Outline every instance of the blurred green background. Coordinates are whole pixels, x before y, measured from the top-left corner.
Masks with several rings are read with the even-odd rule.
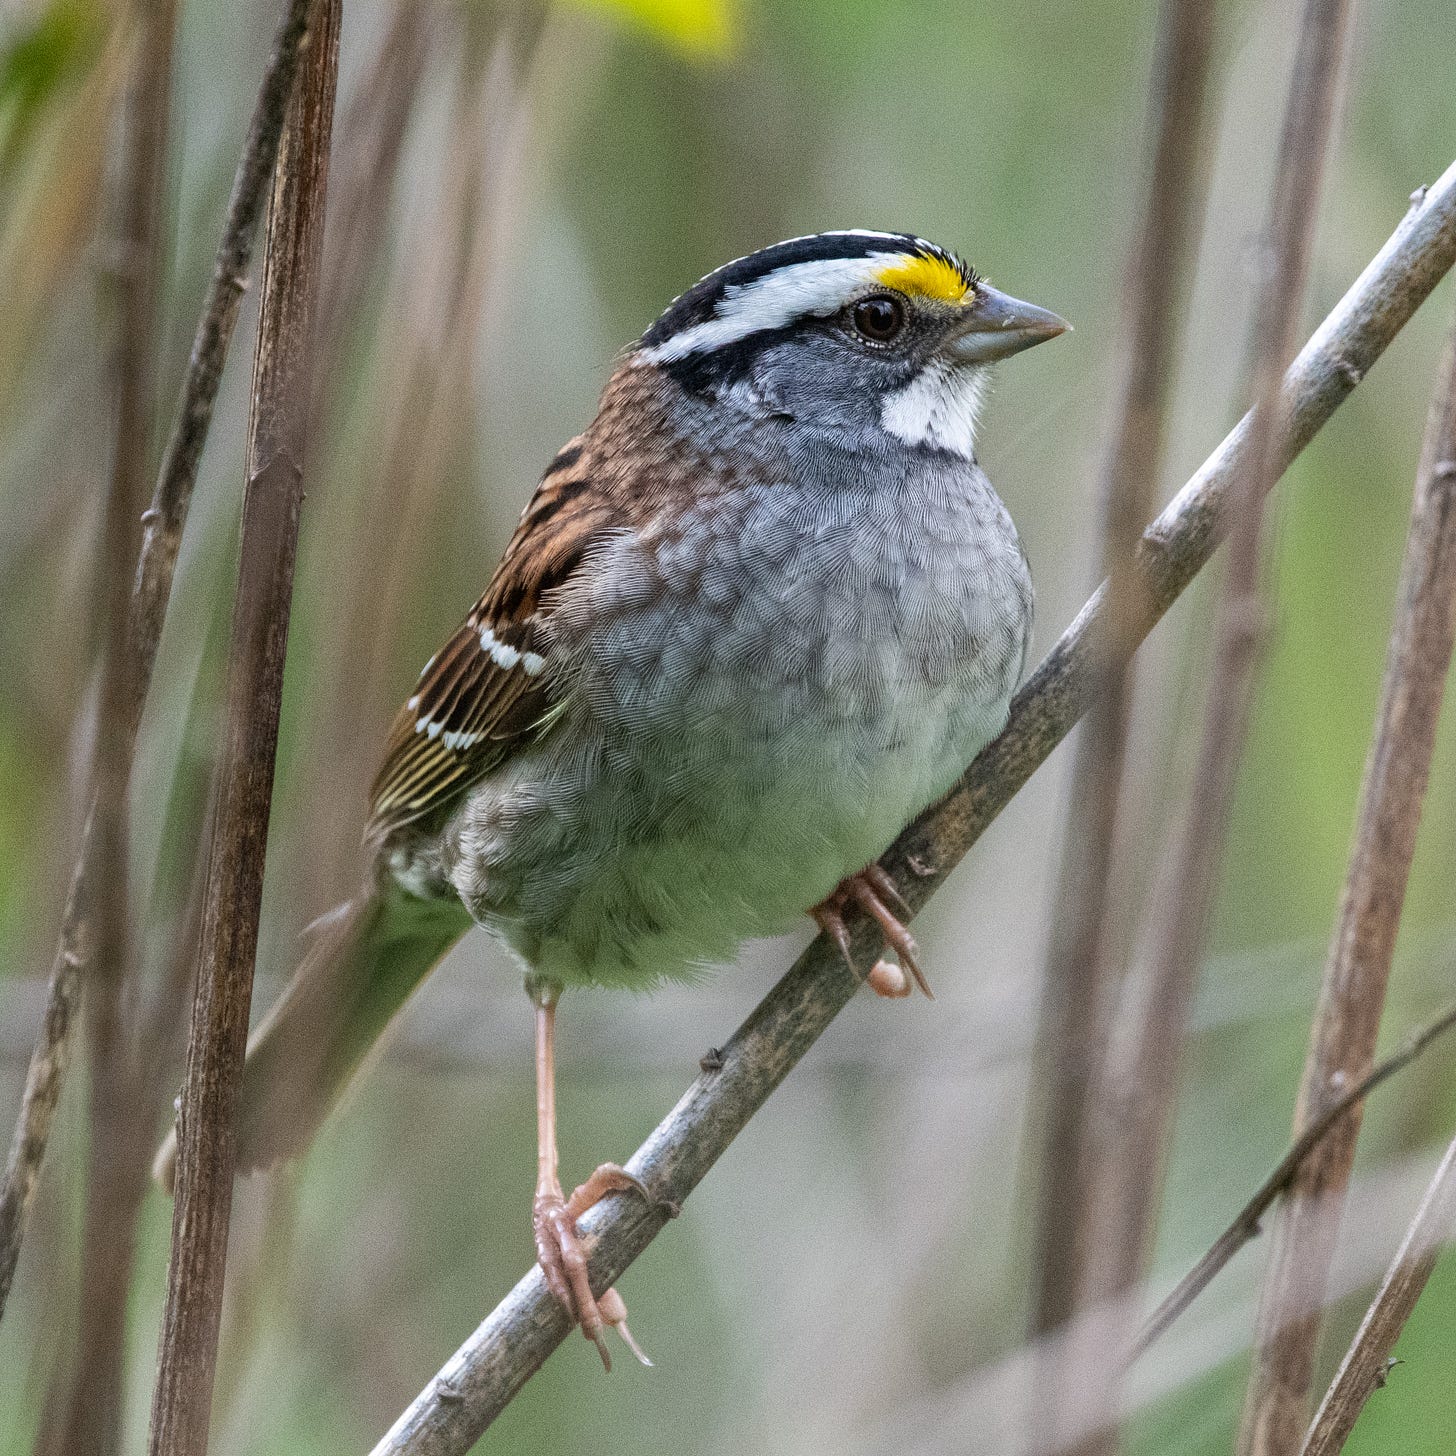
[[[546,460],[589,418],[616,351],[708,268],[785,235],[850,226],[915,230],[960,251],[998,284],[1070,317],[1076,334],[1005,369],[983,431],[983,462],[1018,520],[1038,579],[1040,644],[1051,644],[1087,595],[1097,551],[1096,479],[1116,392],[1121,274],[1138,205],[1156,6],[1138,2],[647,0],[521,8],[348,0],[335,145],[325,358],[299,565],[256,1003],[264,1006],[291,968],[302,928],[352,888],[363,799],[385,726],[424,660],[472,603]],[[930,1453],[1014,1450],[1038,1134],[1031,1056],[1068,757],[1063,749],[999,820],[918,925],[938,1001],[857,998],[620,1286],[655,1371],[621,1360],[610,1379],[576,1338],[529,1385],[481,1445],[497,1452]],[[239,1188],[214,1441],[218,1453],[365,1451],[528,1265],[534,1138],[529,1010],[516,972],[482,935],[471,935],[414,1001],[396,1037],[300,1169]],[[1367,749],[1422,423],[1453,288],[1446,283],[1288,476],[1272,506],[1274,623],[1191,1049],[1152,1282],[1161,1289],[1201,1252],[1283,1148]],[[0,1053],[0,1125],[8,1136],[32,1045],[78,826],[94,696],[92,572],[108,457],[110,311],[102,249],[122,57],[104,0],[0,6]],[[242,469],[252,315],[246,302],[188,529],[136,777],[134,891],[149,986],[179,954],[214,736]],[[1237,418],[1256,252],[1299,7],[1240,0],[1224,5],[1210,115],[1211,188],[1193,283],[1164,483],[1171,493]],[[1322,214],[1307,325],[1329,309],[1396,224],[1410,192],[1456,156],[1456,38],[1447,0],[1374,0],[1360,7],[1347,103]],[[566,999],[559,1052],[564,1179],[631,1152],[809,936],[756,946],[703,986]],[[276,6],[188,0],[180,12],[167,192],[159,445],[182,370]],[[0,1456],[30,1450],[73,1347],[87,1122],[83,1073],[72,1080],[0,1344]],[[1456,1049],[1439,1047],[1377,1098],[1362,1142],[1324,1368],[1342,1349],[1456,1119]],[[1170,1456],[1230,1450],[1263,1249],[1254,1245],[1147,1359],[1134,1384],[1133,1450]],[[1144,654],[1123,901],[1127,941],[1182,793],[1202,708],[1212,583],[1203,581],[1160,628]],[[1456,791],[1450,722],[1442,734],[1385,1027],[1391,1044],[1456,989]],[[1456,1429],[1456,1264],[1443,1263],[1350,1447],[1359,1456],[1449,1452]],[[144,1207],[130,1320],[128,1450],[143,1446],[171,1207],[153,1191]],[[396,173],[357,165],[392,96],[408,116]]]

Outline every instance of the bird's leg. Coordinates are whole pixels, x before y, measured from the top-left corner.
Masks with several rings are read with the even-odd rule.
[[[854,968],[843,913],[848,905],[855,904],[873,918],[880,927],[887,945],[893,949],[920,989],[927,997],[934,999],[918,961],[919,950],[914,938],[899,917],[900,913],[909,914],[909,908],[888,873],[876,862],[843,880],[827,898],[809,912],[812,917],[837,945],[847,964]],[[881,963],[865,978],[878,995],[895,997],[909,994],[910,982],[882,971]]]
[[[595,1343],[608,1372],[612,1368],[603,1328],[613,1325],[640,1362],[651,1364],[627,1328],[625,1305],[615,1290],[608,1290],[599,1298],[591,1293],[586,1256],[575,1228],[577,1219],[609,1193],[634,1190],[650,1198],[642,1182],[615,1164],[603,1164],[566,1199],[558,1174],[554,1084],[554,1025],[560,984],[528,976],[527,989],[535,1008],[535,1047],[538,1135],[538,1177],[533,1206],[533,1231],[540,1264],[550,1291],[579,1322],[586,1337]]]

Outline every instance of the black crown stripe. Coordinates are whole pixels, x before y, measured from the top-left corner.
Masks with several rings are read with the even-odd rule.
[[[774,244],[715,269],[673,301],[642,337],[641,346],[651,348],[663,344],[676,334],[710,320],[728,288],[745,286],[783,267],[814,261],[861,258],[886,252],[939,257],[958,269],[970,284],[975,281],[974,273],[950,253],[909,233],[861,233],[840,231],[811,235]]]

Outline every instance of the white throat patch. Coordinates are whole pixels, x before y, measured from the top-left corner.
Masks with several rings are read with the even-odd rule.
[[[990,378],[986,366],[957,365],[943,360],[932,360],[908,384],[884,397],[881,420],[884,429],[909,445],[931,445],[967,459],[974,459],[975,430]]]

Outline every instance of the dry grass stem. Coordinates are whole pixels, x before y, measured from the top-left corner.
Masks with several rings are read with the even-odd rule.
[[[1045,972],[1038,1062],[1047,1085],[1039,1199],[1033,1333],[1045,1333],[1065,1323],[1077,1306],[1091,1244],[1080,1213],[1093,1205],[1086,1182],[1095,1172],[1086,1159],[1087,1117],[1115,979],[1104,941],[1132,688],[1131,656],[1145,612],[1136,565],[1137,545],[1156,504],[1168,410],[1173,391],[1182,294],[1204,200],[1203,123],[1217,8],[1201,0],[1163,0],[1153,83],[1152,154],[1143,215],[1126,271],[1123,381],[1117,416],[1101,482],[1103,542],[1100,572],[1108,581],[1106,613],[1092,651],[1097,684],[1077,743]]]
[[[1384,1383],[1394,1345],[1431,1274],[1441,1249],[1456,1231],[1456,1144],[1454,1140],[1447,1150],[1399,1250],[1313,1420],[1302,1449],[1302,1456],[1333,1456],[1343,1448],[1366,1401]],[[1416,514],[1425,514],[1430,534],[1446,534],[1445,565],[1449,573],[1453,544],[1450,533],[1456,484],[1456,334],[1453,330],[1433,407],[1418,490]],[[1319,1120],[1332,1125],[1339,1118],[1326,1115]],[[1448,660],[1450,653],[1450,621],[1446,636]]]
[[[276,155],[284,108],[295,77],[308,13],[315,0],[291,0],[262,82],[236,177],[210,286],[196,333],[179,410],[149,510],[142,516],[143,538],[130,607],[127,715],[113,732],[129,773],[142,708],[150,683],[181,537],[251,257],[253,238]],[[0,1318],[10,1290],[30,1208],[68,1066],[73,1025],[80,996],[82,969],[91,953],[92,933],[86,915],[95,846],[90,817],[67,893],[58,948],[50,975],[43,1030],[31,1059],[0,1196]]]
[[[1372,748],[1368,759],[1354,844],[1317,1009],[1293,1123],[1298,1131],[1367,1072],[1372,1062],[1430,768],[1437,725],[1456,632],[1456,343],[1447,349],[1424,440]],[[1298,1451],[1305,1433],[1323,1297],[1361,1122],[1360,1106],[1352,1107],[1299,1169],[1276,1228],[1262,1295],[1255,1358],[1240,1440],[1244,1456],[1283,1456]]]
[[[149,1443],[149,1456],[193,1456],[206,1450],[213,1390],[235,1160],[234,1113],[247,1033],[305,459],[313,336],[337,72],[341,0],[322,0],[310,24],[303,64],[283,128],[268,216],[253,383],[238,577],[229,650],[227,709],[203,911],[199,966],[178,1128],[179,1148],[171,1257]]]
[[[1417,1058],[1432,1043],[1456,1025],[1456,1003],[1412,1033],[1400,1048],[1373,1067],[1369,1073],[1330,1104],[1298,1136],[1281,1159],[1206,1252],[1144,1322],[1133,1345],[1132,1358],[1137,1358],[1177,1320],[1243,1246],[1262,1233],[1261,1221],[1266,1212],[1289,1187],[1306,1159],[1347,1111],[1363,1101],[1371,1091]]]
[[[1129,1047],[1113,1041],[1095,1088],[1079,1088],[1087,1138],[1072,1151],[1082,1175],[1068,1208],[1080,1251],[1078,1305],[1107,1302],[1136,1282],[1141,1272],[1163,1170],[1163,1153],[1176,1099],[1181,1047],[1219,874],[1252,702],[1262,615],[1260,540],[1264,497],[1281,470],[1278,411],[1281,380],[1294,353],[1345,43],[1347,0],[1307,0],[1293,68],[1270,207],[1266,255],[1256,291],[1249,379],[1253,411],[1246,465],[1236,488],[1225,584],[1219,609],[1206,715],[1188,803],[1150,911],[1149,954],[1136,979],[1140,999]],[[1072,1345],[1078,1368],[1068,1376],[1078,1385],[1107,1392],[1107,1429],[1075,1446],[1082,1453],[1114,1450],[1117,1356],[1126,1339]],[[1107,1009],[1095,1006],[1090,1029],[1082,1028],[1089,1055],[1108,1044],[1097,1032]],[[1123,608],[1130,621],[1138,608],[1134,600]],[[1053,1436],[1047,1449],[1064,1445]]]
[[[1406,1235],[1314,1419],[1301,1450],[1301,1456],[1336,1456],[1344,1447],[1368,1398],[1385,1383],[1395,1343],[1428,1281],[1441,1252],[1456,1231],[1456,1144],[1454,1140],[1448,1147]]]
[[[430,52],[437,16],[420,0],[398,0],[368,70],[358,80],[338,122],[337,162],[334,171],[317,331],[320,366],[314,378],[314,437],[319,433],[320,410],[326,406],[332,375],[329,364],[343,356],[346,336],[374,278],[387,242],[390,209],[400,158]]]
[[[90,1054],[90,1128],[78,1332],[73,1360],[56,1366],[49,1407],[63,1411],[59,1424],[37,1442],[37,1451],[86,1452],[90,1456],[108,1456],[120,1450],[127,1304],[135,1250],[135,1216],[146,1188],[148,1122],[141,1116],[144,1057],[129,1010],[136,1005],[131,917],[128,794],[131,767],[130,738],[116,727],[127,722],[134,693],[127,630],[128,605],[150,466],[150,438],[155,412],[160,215],[168,129],[175,9],[170,0],[138,5],[132,20],[130,72],[120,109],[123,162],[109,253],[117,308],[114,449],[105,516],[105,561],[102,576],[104,631],[98,732],[96,736],[91,837],[94,893],[83,906],[95,936],[83,987]]]
[[[660,1200],[680,1204],[857,990],[859,983],[822,935],[806,951],[693,1084],[627,1165]],[[1456,260],[1456,167],[1454,163],[1420,200],[1295,360],[1286,377],[1277,419],[1278,460],[1286,465],[1330,417]],[[981,754],[949,795],[907,827],[882,861],[913,910],[921,908],[988,825],[1069,732],[1088,704],[1093,682],[1090,645],[1106,601],[1100,589],[1016,696],[1007,730]],[[376,1456],[463,1456],[571,1329],[565,1314],[534,1267],[458,1350],[374,1449]],[[1207,561],[1229,525],[1229,511],[1249,467],[1250,419],[1244,418],[1144,534],[1139,555],[1146,612],[1137,633],[1144,637]],[[580,1223],[597,1291],[610,1286],[661,1230],[667,1218],[662,1203],[615,1195],[588,1213]],[[851,922],[852,947],[865,970],[882,949],[878,930],[856,917]]]

